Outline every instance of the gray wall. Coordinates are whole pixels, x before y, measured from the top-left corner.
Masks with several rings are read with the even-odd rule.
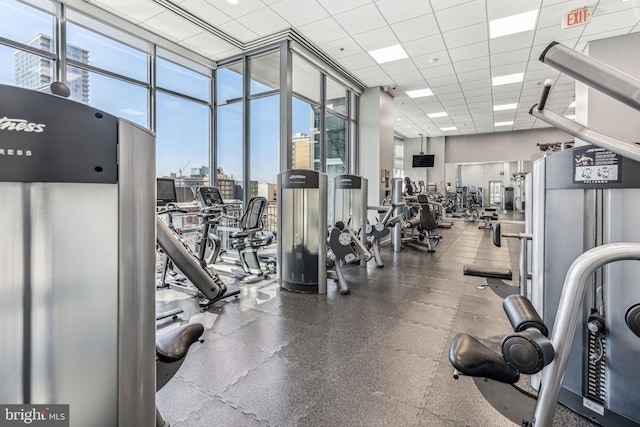
[[[532,156],[541,153],[536,143],[547,143],[573,141],[573,137],[555,128],[538,128],[529,130],[472,135],[446,136],[445,157],[446,163],[498,162],[500,161],[531,160]]]
[[[417,183],[421,180],[425,181],[425,185],[432,184],[437,185],[438,189],[443,192],[445,184],[445,137],[440,137],[428,138],[424,137],[421,144],[420,138],[412,138],[404,140],[404,149],[403,168],[406,177],[408,176]],[[434,167],[430,168],[412,168],[412,156],[420,153],[422,151],[426,154],[434,154]]]

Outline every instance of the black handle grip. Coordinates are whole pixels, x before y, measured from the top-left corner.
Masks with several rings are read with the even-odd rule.
[[[543,85],[543,88],[537,108],[538,111],[542,111],[545,107],[551,88],[552,84],[550,80],[546,80]]]

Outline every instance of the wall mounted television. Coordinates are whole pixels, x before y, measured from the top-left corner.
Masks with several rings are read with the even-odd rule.
[[[433,154],[422,154],[418,155],[413,155],[413,158],[412,167],[416,168],[419,167],[433,167],[434,165],[435,155]]]

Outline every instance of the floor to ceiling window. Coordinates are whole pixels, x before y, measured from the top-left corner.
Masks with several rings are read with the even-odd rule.
[[[0,37],[11,41],[11,45],[0,44],[0,84],[12,85],[34,89],[39,89],[49,85],[55,77],[55,61],[57,57],[53,41],[54,27],[54,17],[52,13],[52,7],[49,3],[48,11],[35,8],[18,2],[14,0],[0,0]]]
[[[243,175],[244,169],[243,154],[244,128],[243,111],[243,62],[239,61],[218,69],[216,73],[216,80],[217,90],[216,101],[218,105],[216,111],[216,163],[217,185],[224,200],[243,200]]]
[[[64,42],[66,59],[66,83],[71,90],[71,99],[96,107],[116,116],[125,118],[144,127],[150,127],[149,118],[150,81],[149,62],[148,43],[72,10],[67,10],[66,38]]]

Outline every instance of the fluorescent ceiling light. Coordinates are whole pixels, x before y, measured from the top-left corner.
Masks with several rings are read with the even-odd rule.
[[[435,118],[446,117],[449,115],[445,112],[439,112],[435,113],[428,114],[426,115],[430,118]]]
[[[569,119],[574,120],[576,116],[574,115],[576,114],[569,114],[564,116]]]
[[[519,82],[522,82],[524,77],[524,73],[515,73],[517,74],[512,74],[508,75],[493,77],[492,80],[492,86],[495,86],[507,84]]]
[[[406,91],[406,93],[409,97],[414,98],[430,96],[434,95],[430,88],[425,88],[427,89],[422,89]]]
[[[443,127],[445,128],[440,128],[440,130],[444,132],[448,131],[457,130],[457,128],[455,127]]]
[[[537,9],[530,11],[497,19],[491,20],[489,24],[490,39],[496,38],[512,34],[533,30],[535,27],[538,11]]]
[[[389,47],[373,50],[368,52],[371,56],[377,63],[381,64],[401,59],[408,58],[407,54],[400,44],[389,46]]]
[[[510,104],[494,105],[493,110],[496,111],[500,111],[516,109],[518,105],[517,103],[512,103]]]
[[[513,125],[514,122],[512,121],[507,121],[503,122],[498,122],[494,123],[494,126],[508,126]]]
[[[568,108],[575,108],[575,100],[573,101],[569,104]]]

